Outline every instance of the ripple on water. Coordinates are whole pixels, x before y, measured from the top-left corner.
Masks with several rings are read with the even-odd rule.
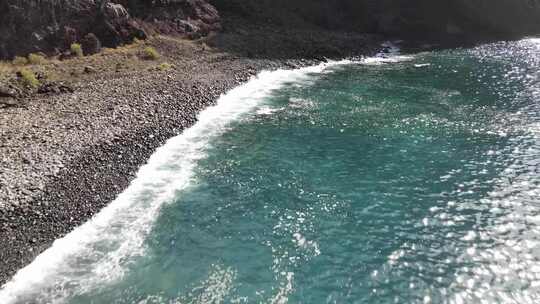
[[[83,290],[71,288],[96,271],[107,272],[111,268],[80,267],[81,275],[65,271],[60,291],[53,294],[71,303],[532,303],[540,303],[540,114],[538,77],[540,73],[540,42],[532,40],[491,44],[475,48],[424,53],[405,58],[393,53],[394,45],[387,44],[390,54],[333,69],[318,69],[270,77],[278,88],[270,93],[263,82],[239,96],[252,112],[222,126],[218,135],[212,127],[226,116],[216,115],[194,136],[196,155],[191,160],[189,186],[181,187],[170,181],[177,189],[160,211],[144,238],[144,254],[122,256],[122,278]],[[122,226],[113,226],[110,230],[118,235],[112,242],[91,242],[93,247],[121,249]],[[174,161],[187,157],[182,149],[168,160],[172,171],[186,167]],[[142,196],[151,206],[152,190]],[[159,175],[149,175],[149,183],[155,183]],[[45,303],[52,293],[41,293]],[[53,285],[59,276],[49,275]],[[18,284],[23,292],[30,287]]]

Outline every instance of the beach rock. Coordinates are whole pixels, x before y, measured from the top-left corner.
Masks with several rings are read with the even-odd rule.
[[[16,107],[22,104],[21,103],[19,100],[18,100],[14,98],[1,98],[0,101],[0,108],[12,107]]]
[[[15,90],[11,88],[0,85],[0,98],[5,97],[16,98],[17,96],[17,94]]]
[[[84,73],[88,74],[93,73],[97,72],[96,71],[96,69],[94,67],[90,66],[85,66],[84,69]]]
[[[49,82],[49,83],[42,84],[38,89],[37,93],[42,94],[52,94],[69,93],[73,93],[74,89],[71,87],[67,85],[60,83],[53,82]]]

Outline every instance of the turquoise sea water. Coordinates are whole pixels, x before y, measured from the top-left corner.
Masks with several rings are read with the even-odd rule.
[[[540,60],[540,40],[528,39],[520,41],[495,43],[471,49],[457,49],[331,65],[299,71],[262,75],[258,83],[225,98],[229,105],[201,118],[202,125],[178,140],[169,142],[142,170],[137,181],[105,213],[66,240],[55,243],[50,253],[24,270],[0,292],[11,303],[67,303],[540,303]]]

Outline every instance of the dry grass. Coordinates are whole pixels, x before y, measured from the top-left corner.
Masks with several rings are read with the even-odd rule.
[[[13,65],[10,63],[4,61],[0,61],[0,81],[4,79],[10,78],[8,77],[13,74]]]
[[[18,56],[17,56],[12,60],[12,64],[14,65],[18,65],[19,66],[28,64],[28,59],[24,57]]]
[[[28,62],[31,64],[35,65],[42,64],[46,62],[46,58],[44,56],[37,54],[33,54],[33,53],[28,55]]]
[[[21,57],[14,61],[0,61],[0,81],[13,83],[29,89],[34,89],[43,82],[37,79],[37,75],[43,75],[47,82],[61,82],[74,85],[78,83],[90,81],[97,78],[108,78],[123,77],[128,73],[144,73],[160,71],[164,72],[174,70],[176,61],[183,58],[185,54],[199,51],[200,45],[179,38],[162,36],[156,36],[145,40],[135,41],[136,43],[124,45],[117,48],[105,48],[98,54],[61,60],[52,56],[42,61],[40,57],[37,61],[35,56],[30,56],[33,64],[27,67],[29,58]],[[99,73],[83,73],[86,66],[94,68]],[[160,52],[155,49],[158,44]]]

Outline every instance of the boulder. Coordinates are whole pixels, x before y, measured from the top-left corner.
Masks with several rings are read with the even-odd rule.
[[[0,98],[16,98],[17,96],[17,92],[13,89],[12,88],[0,85]]]
[[[91,33],[85,35],[83,39],[81,41],[81,46],[84,54],[87,55],[92,55],[100,52],[101,50],[101,43],[100,41],[95,34]]]

